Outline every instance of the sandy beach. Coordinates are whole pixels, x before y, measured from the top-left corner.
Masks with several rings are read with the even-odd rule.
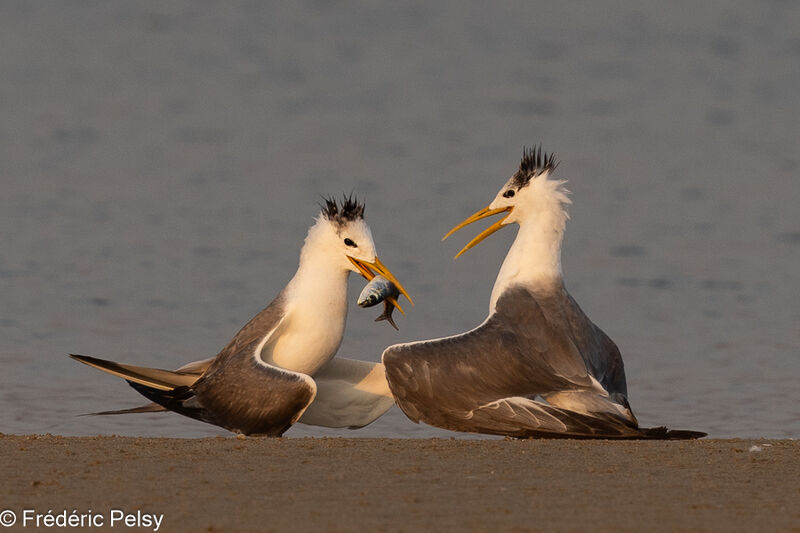
[[[162,515],[159,531],[458,531],[573,531],[590,529],[604,531],[680,530],[685,531],[800,531],[800,443],[792,440],[705,440],[689,442],[612,442],[606,441],[293,438],[275,439],[246,438],[168,439],[109,437],[9,436],[0,437],[0,472],[4,481],[0,493],[0,508],[13,511],[19,520],[10,530],[33,530],[32,526],[21,527],[25,508],[41,513],[92,513],[105,519],[103,526],[91,530],[110,530],[110,510]],[[154,530],[154,526],[127,529],[118,521],[113,530]]]

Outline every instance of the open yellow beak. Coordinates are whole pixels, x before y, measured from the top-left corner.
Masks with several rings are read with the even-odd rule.
[[[475,213],[457,225],[446,234],[442,240],[446,239],[458,230],[474,222],[493,215],[505,212],[510,213],[514,209],[511,205],[503,208],[491,209],[487,207]],[[504,220],[510,215],[506,215],[479,234],[474,238],[458,252],[454,258],[457,258],[465,252],[470,249],[495,232],[502,228]]]
[[[369,281],[379,274],[390,280],[409,301],[413,305],[413,301],[403,286],[382,262],[376,257],[374,262],[371,263],[347,256],[350,261],[358,270],[363,277]],[[395,298],[387,298],[401,313],[405,314]]]

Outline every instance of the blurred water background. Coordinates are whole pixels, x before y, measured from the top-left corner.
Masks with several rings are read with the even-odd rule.
[[[380,310],[353,306],[363,281],[351,277],[351,305],[342,355],[375,361],[388,344],[461,332],[483,321],[496,272],[516,231],[507,228],[455,262],[451,257],[479,228],[440,243],[443,233],[487,202],[517,167],[522,146],[541,142],[563,161],[558,171],[575,194],[562,259],[568,288],[590,317],[618,343],[625,359],[631,402],[642,424],[706,430],[714,437],[800,437],[800,208],[800,4],[786,1],[636,2],[249,2],[2,2],[0,15],[0,433],[109,434],[194,437],[229,433],[174,414],[78,418],[80,413],[138,405],[143,399],[122,381],[70,361],[70,351],[166,369],[215,354],[244,323],[271,300],[295,272],[300,246],[322,195],[354,192],[363,197],[380,256],[412,293],[417,305],[398,318],[399,332],[373,320]],[[295,426],[288,434],[405,437],[452,436],[445,431],[413,424],[397,408],[360,432]]]

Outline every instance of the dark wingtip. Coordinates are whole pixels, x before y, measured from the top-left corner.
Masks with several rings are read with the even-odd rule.
[[[659,427],[651,428],[640,428],[640,429],[646,438],[654,439],[673,440],[685,440],[698,439],[707,436],[707,433],[698,431],[688,430],[671,430],[663,426]]]
[[[154,402],[153,403],[137,407],[124,409],[87,413],[77,416],[106,416],[110,415],[133,414],[145,413],[166,412],[168,409]]]
[[[77,354],[68,354],[68,356],[74,360],[87,364],[90,362],[95,361],[102,361],[98,359],[90,356],[89,356]]]
[[[667,438],[672,439],[679,439],[684,440],[697,439],[702,438],[707,436],[708,434],[704,432],[689,430],[669,430],[667,433]]]

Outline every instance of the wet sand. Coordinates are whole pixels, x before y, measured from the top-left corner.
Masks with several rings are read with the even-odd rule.
[[[269,439],[247,438],[165,439],[114,437],[0,436],[0,509],[11,509],[21,517],[22,510],[108,514],[112,508],[165,515],[159,531],[409,531],[426,530],[565,531],[581,530],[622,531],[667,530],[713,531],[728,530],[800,531],[800,442],[791,440],[705,440],[689,442],[629,442],[541,440],[492,440],[297,438]]]

